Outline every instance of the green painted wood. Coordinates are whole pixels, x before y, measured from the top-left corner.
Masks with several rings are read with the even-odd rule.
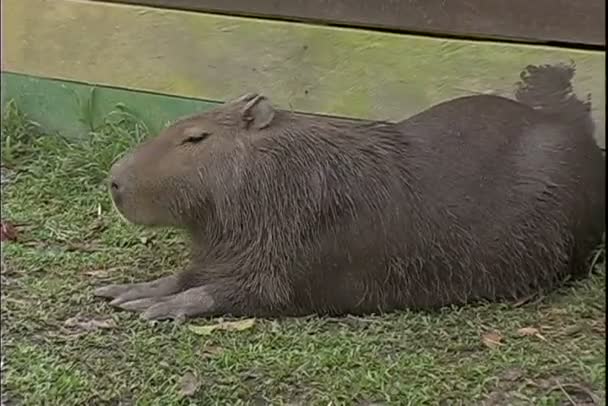
[[[8,101],[14,100],[19,108],[26,112],[29,117],[40,124],[44,129],[70,137],[84,137],[91,127],[98,126],[109,113],[116,112],[118,104],[124,106],[127,113],[132,114],[145,123],[151,133],[156,133],[170,122],[182,116],[210,109],[218,104],[213,102],[111,88],[57,80],[38,78],[20,74],[2,73],[0,78],[2,82],[2,108]]]

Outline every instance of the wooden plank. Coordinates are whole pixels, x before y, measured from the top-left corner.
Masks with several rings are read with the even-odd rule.
[[[229,0],[100,0],[118,3],[149,5],[158,7],[223,13],[235,15],[258,16],[366,27],[371,27],[422,33],[433,33],[542,42],[551,41],[598,45],[605,46],[605,0],[587,0],[583,1],[561,0],[472,0],[466,1],[420,0],[398,1],[390,0]]]
[[[207,110],[218,105],[218,103],[177,97],[76,83],[3,72],[0,78],[2,82],[1,107],[13,99],[19,108],[26,112],[30,119],[40,124],[46,131],[59,133],[67,137],[77,138],[85,136],[89,130],[102,124],[103,119],[113,112],[116,113],[120,111],[119,105],[125,106],[122,110],[143,122],[152,134],[156,133],[172,121],[180,117]]]
[[[363,30],[320,26],[85,1],[47,0],[4,0],[3,37],[6,44],[3,57],[4,69],[10,72],[209,100],[222,101],[252,90],[267,94],[277,106],[307,112],[358,118],[399,120],[447,99],[475,93],[492,93],[511,96],[521,71],[526,65],[575,61],[577,68],[574,86],[579,95],[591,93],[599,143],[603,146],[605,137],[605,56],[604,52],[580,51],[550,47],[440,39]]]

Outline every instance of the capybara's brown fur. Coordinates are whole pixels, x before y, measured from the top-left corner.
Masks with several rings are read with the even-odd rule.
[[[149,319],[222,314],[264,316],[382,312],[408,308],[427,308],[485,300],[516,299],[554,286],[566,277],[587,272],[587,258],[603,235],[605,219],[605,160],[593,137],[594,129],[589,106],[572,94],[573,68],[564,66],[529,67],[523,72],[515,100],[489,95],[462,97],[442,103],[399,123],[363,122],[299,114],[274,109],[265,97],[251,94],[206,112],[178,121],[116,163],[111,170],[112,194],[116,207],[126,219],[137,224],[183,227],[192,237],[192,261],[184,272],[152,282],[99,288],[96,294],[113,298],[116,305],[141,312]]]

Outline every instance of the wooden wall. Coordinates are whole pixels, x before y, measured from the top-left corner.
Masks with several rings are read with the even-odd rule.
[[[3,0],[2,39],[3,102],[13,97],[27,107],[30,114],[43,124],[62,131],[81,132],[77,124],[56,119],[58,107],[67,112],[94,86],[104,90],[97,93],[101,115],[119,95],[157,129],[175,115],[205,108],[248,91],[263,91],[277,106],[300,111],[349,117],[394,120],[403,119],[438,102],[461,95],[491,93],[511,96],[522,69],[529,64],[576,63],[575,91],[581,96],[591,93],[599,145],[605,146],[605,1],[525,0],[473,0],[465,2],[446,2],[442,0],[396,1],[330,0],[170,0],[96,1],[86,0]]]
[[[477,0],[457,1],[435,0],[410,0],[406,1],[392,0],[108,0],[115,3],[138,4],[159,7],[247,16],[262,16],[289,20],[362,27],[382,28],[408,32],[443,34],[489,38],[497,38],[535,42],[560,42],[605,46],[605,0],[586,0],[582,1],[564,0]]]

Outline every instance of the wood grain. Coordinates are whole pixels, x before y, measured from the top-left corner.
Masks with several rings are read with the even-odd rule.
[[[576,63],[575,91],[582,96],[591,93],[599,143],[603,146],[605,137],[605,56],[604,52],[580,51],[551,47],[431,38],[355,29],[311,25],[86,1],[64,0],[4,0],[3,27],[3,69],[9,72],[215,101],[222,101],[250,91],[265,93],[277,106],[307,112],[358,118],[397,120],[407,117],[444,100],[464,95],[490,93],[512,96],[520,72],[527,64]]]
[[[425,33],[444,34],[541,42],[554,41],[605,46],[605,0],[586,0],[582,1],[562,0],[474,0],[465,1],[421,0],[398,1],[392,0],[180,0],[103,0],[111,2],[150,5],[159,7],[250,16],[263,16],[295,20],[379,28]]]

